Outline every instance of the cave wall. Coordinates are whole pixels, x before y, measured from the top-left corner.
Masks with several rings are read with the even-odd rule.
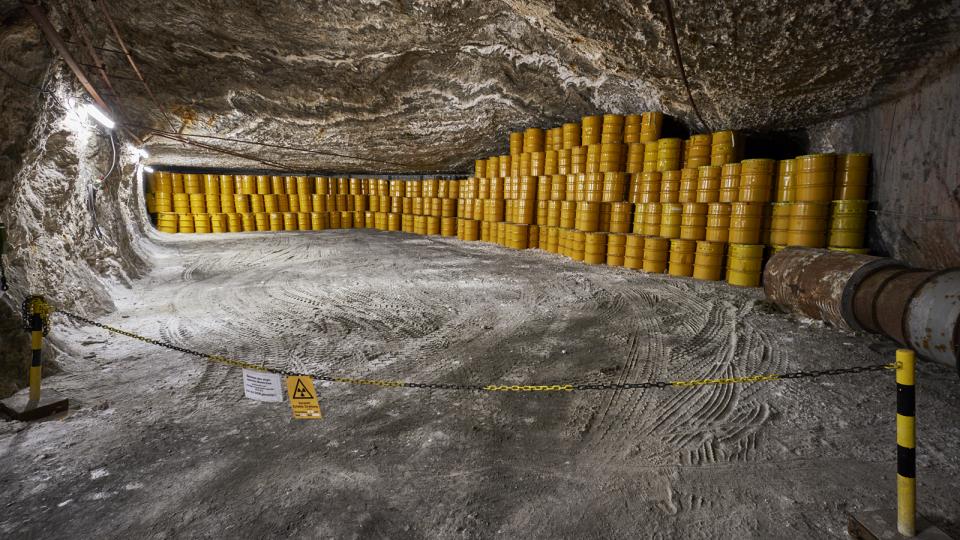
[[[809,127],[812,152],[869,152],[873,154],[870,196],[872,210],[868,234],[871,249],[921,267],[936,269],[960,266],[960,61],[943,69],[940,76],[906,95],[858,113]]]
[[[106,180],[94,206],[101,233],[97,234],[88,204],[88,191],[93,181],[109,170],[113,155],[107,133],[69,109],[69,100],[81,96],[72,74],[58,61],[52,61],[51,52],[33,21],[20,10],[1,5],[0,16],[4,24],[0,34],[0,61],[8,74],[0,74],[0,153],[0,222],[7,225],[7,244],[4,259],[10,290],[0,297],[0,398],[25,385],[30,346],[19,315],[20,303],[29,294],[41,294],[57,305],[87,313],[101,313],[112,308],[110,287],[122,286],[145,268],[142,253],[136,242],[138,199],[134,195],[133,164],[118,142],[116,170]],[[55,370],[55,339],[47,349],[48,374]]]

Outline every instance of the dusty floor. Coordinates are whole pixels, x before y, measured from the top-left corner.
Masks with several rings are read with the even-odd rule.
[[[817,538],[845,536],[846,512],[892,506],[895,468],[893,375],[887,373],[735,386],[540,395],[485,394],[327,385],[321,387],[324,421],[293,421],[287,404],[265,404],[243,399],[239,370],[205,363],[89,327],[71,328],[58,317],[54,334],[64,347],[64,373],[45,382],[71,397],[75,408],[66,419],[33,424],[0,421],[0,536],[60,538],[147,537],[416,537]],[[878,363],[890,360],[889,343],[789,318],[764,303],[761,292],[606,267],[590,267],[540,251],[518,252],[478,243],[356,230],[179,238],[157,247],[156,269],[131,290],[117,290],[119,310],[103,321],[192,348],[298,369],[423,382],[546,383],[573,381],[638,381],[738,375]],[[960,538],[960,423],[960,383],[953,372],[924,362],[919,372],[919,508],[946,531]]]

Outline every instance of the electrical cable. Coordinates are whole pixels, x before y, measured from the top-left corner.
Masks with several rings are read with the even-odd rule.
[[[689,102],[695,113],[701,125],[705,130],[710,131],[709,125],[705,122],[693,97],[686,74],[683,63],[675,26],[674,14],[671,2],[671,0],[663,0],[664,6],[667,13],[667,21],[670,34],[675,55],[682,81],[685,88]]]

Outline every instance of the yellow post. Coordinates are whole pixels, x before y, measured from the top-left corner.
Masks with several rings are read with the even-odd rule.
[[[896,358],[899,365],[896,371],[897,395],[897,497],[898,501],[897,522],[898,532],[902,535],[909,537],[916,535],[915,518],[916,494],[915,487],[916,482],[915,429],[915,358],[913,350],[897,349]]]
[[[42,297],[33,297],[28,300],[29,304],[29,328],[31,335],[31,348],[32,352],[31,365],[29,371],[29,400],[32,402],[39,402],[41,395],[42,358],[41,353],[45,318],[48,314],[47,306]]]

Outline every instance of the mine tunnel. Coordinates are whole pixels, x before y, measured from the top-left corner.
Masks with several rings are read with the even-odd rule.
[[[205,2],[121,0],[4,0],[0,2],[0,269],[0,538],[238,537],[243,538],[960,538],[960,376],[960,2],[951,1],[491,1]]]

